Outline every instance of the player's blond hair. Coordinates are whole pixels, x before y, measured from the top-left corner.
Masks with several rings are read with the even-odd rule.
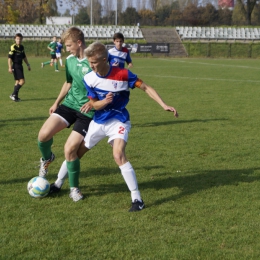
[[[84,34],[79,28],[75,27],[71,27],[69,28],[63,32],[61,36],[62,42],[64,42],[68,39],[72,40],[73,42],[77,42],[79,40],[83,43],[85,44],[85,39]]]
[[[97,41],[89,45],[84,51],[84,53],[87,58],[90,57],[96,56],[98,59],[101,58],[106,58],[107,60],[108,55],[108,51],[105,45]]]

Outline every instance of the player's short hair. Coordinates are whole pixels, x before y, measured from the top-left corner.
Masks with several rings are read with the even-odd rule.
[[[69,28],[63,32],[61,36],[62,42],[64,42],[68,39],[70,39],[74,42],[77,42],[79,40],[83,43],[85,44],[85,39],[84,34],[79,28],[75,27],[71,27]]]
[[[114,42],[116,39],[122,39],[124,42],[124,35],[122,33],[118,32],[114,34],[113,38]]]
[[[105,45],[100,42],[96,41],[89,45],[84,51],[84,53],[87,58],[90,57],[97,56],[98,60],[100,58],[106,58],[107,60],[108,55],[108,51]]]
[[[22,39],[23,39],[23,35],[20,33],[16,33],[14,38],[18,37]]]

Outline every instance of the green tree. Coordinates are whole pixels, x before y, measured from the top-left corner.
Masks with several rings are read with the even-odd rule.
[[[242,2],[237,2],[237,3],[234,8],[232,16],[232,24],[235,25],[244,25],[248,22],[246,22],[246,18],[243,12],[243,7],[241,3]]]
[[[157,22],[157,25],[164,26],[162,25],[166,25],[166,20],[169,19],[169,18],[171,14],[171,6],[167,5],[165,5],[157,9],[155,13]]]
[[[126,8],[125,12],[121,13],[119,16],[119,20],[121,25],[136,25],[139,20],[139,16],[138,13],[135,8],[131,7],[127,7],[129,8]]]
[[[212,4],[208,3],[205,7],[200,7],[201,19],[200,23],[201,25],[212,26],[216,25],[216,23],[218,20],[218,13],[216,9]]]
[[[90,22],[90,18],[87,12],[88,10],[88,8],[87,7],[83,7],[82,9],[81,7],[78,13],[75,17],[75,24],[82,24],[86,25],[88,24],[89,26]]]
[[[141,25],[152,26],[154,26],[156,23],[156,18],[155,13],[151,10],[147,9],[143,9],[138,12],[139,20]]]
[[[201,20],[200,16],[200,12],[197,6],[197,5],[191,3],[186,6],[183,11],[183,20],[185,24],[195,26],[200,24],[200,20]]]
[[[253,10],[256,4],[257,0],[247,0],[245,1],[241,0],[237,0],[237,2],[240,6],[242,14],[243,14],[246,21],[248,25],[251,25],[251,18]]]
[[[231,25],[232,23],[232,15],[233,11],[227,8],[220,8],[218,11],[218,25]]]

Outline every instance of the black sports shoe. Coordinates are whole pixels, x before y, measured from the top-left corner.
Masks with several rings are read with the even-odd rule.
[[[50,186],[50,189],[49,194],[53,193],[57,193],[60,192],[61,188],[59,188],[54,184],[56,183],[52,183]]]
[[[139,211],[143,209],[144,208],[145,208],[144,202],[142,201],[138,201],[136,198],[136,201],[135,199],[133,203],[132,201],[132,206],[129,210],[129,212]]]

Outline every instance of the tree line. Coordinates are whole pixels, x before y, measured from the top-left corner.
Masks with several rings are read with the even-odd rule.
[[[113,25],[116,21],[118,25],[135,25],[139,24],[142,26],[219,26],[246,25],[250,24],[255,25],[260,25],[260,4],[255,0],[248,0],[245,2],[241,0],[237,0],[233,10],[226,8],[217,8],[216,3],[212,2],[193,0],[181,1],[183,0],[139,0],[135,6],[133,0],[40,0],[25,0],[21,1],[13,0],[0,0],[0,23],[17,24],[17,23],[28,24],[45,24],[46,17],[53,16],[73,16],[75,24],[84,24],[88,25],[92,22],[93,25]],[[65,5],[70,7],[62,15],[58,11],[58,5]],[[117,2],[117,8],[115,5]]]

